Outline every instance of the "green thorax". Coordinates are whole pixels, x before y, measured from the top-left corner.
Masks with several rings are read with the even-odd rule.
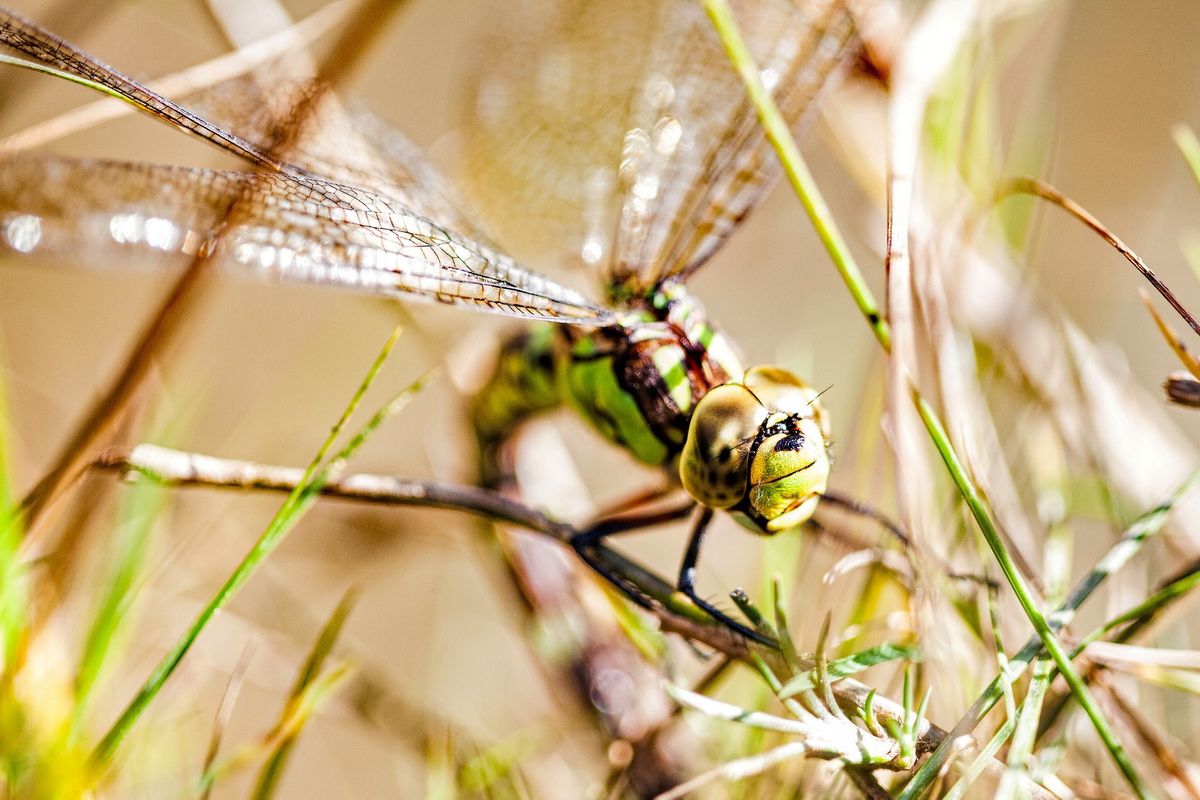
[[[682,449],[694,405],[712,388],[742,374],[742,368],[727,339],[709,324],[700,305],[680,285],[667,285],[621,315],[610,325],[594,329],[559,325],[526,332],[503,348],[495,375],[477,396],[472,417],[483,445],[506,438],[524,418],[559,405],[570,405],[606,438],[630,451],[638,460],[651,465],[671,466]]]

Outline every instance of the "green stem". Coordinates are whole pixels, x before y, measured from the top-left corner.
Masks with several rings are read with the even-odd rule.
[[[982,499],[950,444],[945,429],[927,403],[914,391],[913,396],[916,406],[960,493],[970,509],[984,537],[1027,617],[1033,626],[1046,651],[1054,661],[1076,700],[1085,711],[1118,767],[1139,797],[1148,798],[1149,793],[1084,682],[1071,663],[1071,659],[1038,607],[984,507]]]
[[[734,19],[727,0],[704,0],[704,5],[731,62],[742,78],[768,139],[776,149],[786,175],[848,288],[856,304],[886,351],[891,350],[891,333],[875,299],[835,222],[833,216],[817,186],[780,111],[762,82],[759,71]]]

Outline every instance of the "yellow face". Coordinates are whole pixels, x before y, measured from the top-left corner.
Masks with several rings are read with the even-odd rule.
[[[680,458],[680,475],[685,490],[700,503],[710,507],[729,510],[750,529],[769,535],[801,523],[810,518],[829,479],[828,422],[814,390],[788,371],[775,367],[756,367],[747,371],[741,380],[715,387],[700,400],[690,421],[688,437]]]

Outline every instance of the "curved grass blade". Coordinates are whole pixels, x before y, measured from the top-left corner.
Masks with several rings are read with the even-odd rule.
[[[786,122],[764,85],[757,66],[743,40],[726,0],[704,0],[705,9],[719,34],[728,56],[740,75],[767,137],[775,149],[789,182],[803,205],[817,233],[847,286],[856,304],[886,352],[891,350],[890,329],[844,238],[837,227],[834,218],[800,152]]]
[[[917,660],[920,654],[920,649],[912,646],[885,643],[827,663],[828,679],[835,680],[853,675],[867,668],[899,659],[910,660]],[[781,687],[778,693],[781,698],[791,697],[803,691],[819,687],[822,683],[816,670],[810,670],[790,680]]]
[[[173,648],[166,654],[135,696],[92,752],[93,767],[98,773],[106,767],[120,743],[148,705],[157,695],[201,633],[219,610],[234,596],[315,501],[333,469],[344,461],[363,440],[361,433],[327,465],[322,466],[326,456],[382,367],[387,356],[397,341],[402,329],[398,327],[377,357],[340,418],[306,470],[303,479],[289,495],[274,518],[242,561],[185,632]],[[423,379],[404,390],[384,410],[394,413],[423,386]],[[370,423],[373,431],[384,412],[380,412]]]

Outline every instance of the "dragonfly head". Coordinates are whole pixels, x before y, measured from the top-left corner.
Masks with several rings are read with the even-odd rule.
[[[828,452],[829,424],[816,391],[788,371],[776,367],[762,366],[749,369],[742,378],[713,388],[698,403],[691,418],[688,433],[680,459],[680,475],[685,490],[697,501],[710,507],[728,510],[745,526],[758,533],[770,535],[809,520],[827,483],[830,466]]]

